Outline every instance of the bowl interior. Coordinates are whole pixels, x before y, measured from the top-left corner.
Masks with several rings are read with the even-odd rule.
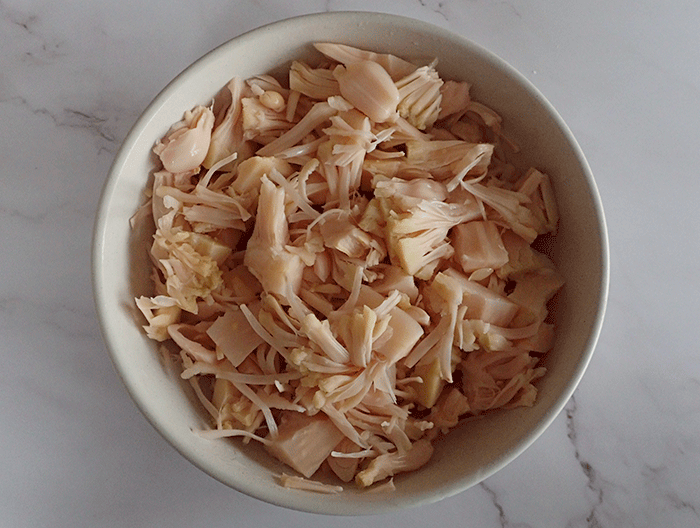
[[[551,422],[571,396],[591,357],[601,326],[607,293],[608,271],[607,240],[601,203],[589,168],[571,133],[550,105],[521,75],[495,56],[463,38],[426,23],[396,16],[364,13],[329,13],[296,18],[269,25],[231,40],[193,64],[163,90],[136,123],[116,157],[104,190],[96,222],[93,249],[94,292],[103,333],[114,363],[134,401],[159,432],[190,461],[226,485],[268,502],[300,510],[334,514],[359,514],[383,512],[433,502],[463,490],[491,475],[521,453]],[[248,77],[255,74],[287,71],[291,60],[318,58],[311,44],[318,41],[334,41],[414,59],[439,59],[438,69],[443,78],[470,81],[474,98],[498,111],[504,117],[504,132],[523,148],[522,161],[546,171],[552,179],[561,213],[560,228],[554,249],[554,259],[566,282],[554,308],[557,325],[556,346],[546,359],[547,375],[539,381],[539,397],[534,407],[495,414],[459,426],[437,445],[433,460],[422,470],[395,478],[395,493],[362,493],[349,488],[344,494],[325,496],[280,488],[273,477],[285,470],[254,443],[243,447],[236,441],[206,441],[191,432],[206,427],[206,419],[185,384],[161,361],[156,344],[145,337],[133,298],[150,294],[148,248],[152,232],[145,228],[133,232],[128,221],[143,201],[143,192],[153,168],[151,147],[192,105],[206,104],[233,75]]]

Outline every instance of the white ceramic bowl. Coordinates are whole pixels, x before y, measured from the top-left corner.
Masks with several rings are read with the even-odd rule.
[[[212,51],[186,69],[159,94],[133,127],[116,157],[104,189],[95,226],[93,252],[94,293],[104,338],[117,370],[134,401],[153,426],[187,459],[215,478],[237,490],[271,503],[304,511],[344,515],[378,513],[434,502],[472,487],[516,458],[543,432],[569,400],[591,358],[601,328],[607,296],[609,271],[607,236],[601,203],[590,168],[569,129],[545,98],[521,75],[494,55],[462,37],[423,22],[391,15],[347,12],[309,15],[272,24],[237,37]],[[438,58],[441,77],[466,80],[473,84],[472,97],[496,109],[504,118],[506,133],[522,146],[527,160],[550,173],[562,217],[553,257],[566,282],[555,310],[557,329],[556,345],[544,360],[549,372],[538,382],[539,394],[536,405],[497,414],[458,427],[437,445],[433,459],[423,469],[395,478],[396,492],[373,494],[350,489],[338,495],[322,495],[279,487],[274,477],[285,469],[256,444],[243,447],[235,441],[207,441],[192,433],[192,428],[204,428],[207,419],[185,385],[162,367],[154,342],[145,337],[132,299],[142,294],[150,294],[148,247],[152,233],[131,231],[129,220],[143,200],[142,194],[153,166],[151,147],[191,106],[208,103],[216,92],[234,75],[245,77],[287,68],[291,60],[313,56],[312,41],[335,41],[409,58]]]

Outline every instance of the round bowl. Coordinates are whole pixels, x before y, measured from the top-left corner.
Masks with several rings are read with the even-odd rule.
[[[424,22],[387,14],[346,12],[309,15],[273,23],[237,37],[211,51],[178,75],[151,103],[129,133],[115,159],[103,191],[96,220],[93,245],[93,282],[96,305],[104,338],[114,364],[136,405],[168,442],[193,464],[228,486],[269,503],[303,511],[340,515],[374,514],[431,503],[460,492],[484,480],[521,454],[549,425],[570,399],[592,356],[603,320],[609,281],[608,245],[603,210],[593,175],[575,139],[559,115],[530,82],[502,60],[463,37]],[[132,230],[129,220],[143,201],[143,192],[155,164],[150,148],[188,108],[207,103],[235,74],[242,77],[288,69],[291,60],[316,57],[312,42],[333,41],[413,59],[438,58],[438,69],[443,78],[470,81],[473,98],[495,109],[504,118],[504,132],[523,148],[524,162],[544,169],[551,177],[560,211],[560,223],[552,258],[566,281],[554,309],[557,333],[554,349],[545,356],[546,375],[538,381],[539,394],[535,406],[500,412],[458,426],[437,444],[433,459],[420,470],[396,477],[394,492],[370,493],[350,488],[339,495],[322,495],[280,487],[275,478],[285,469],[258,445],[225,440],[207,441],[191,431],[206,427],[206,417],[185,383],[163,365],[156,344],[142,332],[142,320],[134,305],[134,297],[150,294],[148,247],[152,233]]]

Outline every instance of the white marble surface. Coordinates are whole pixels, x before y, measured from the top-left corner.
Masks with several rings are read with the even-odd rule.
[[[402,526],[529,527],[689,527],[700,525],[700,220],[696,207],[700,190],[700,36],[700,4],[694,0],[628,0],[561,2],[541,0],[474,0],[178,1],[0,0],[0,332],[0,527],[45,527],[229,526],[242,527]],[[545,434],[516,461],[480,485],[440,503],[397,514],[358,519],[315,516],[266,505],[224,487],[182,459],[141,416],[118,380],[101,339],[93,307],[90,279],[91,230],[99,194],[115,152],[138,115],[163,86],[192,61],[227,39],[265,23],[307,12],[355,9],[385,11],[419,18],[453,30],[491,49],[531,79],[558,109],[578,139],[594,171],[607,210],[613,268],[608,313],[597,352],[575,396]]]

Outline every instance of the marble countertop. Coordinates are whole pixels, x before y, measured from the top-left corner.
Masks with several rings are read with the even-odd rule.
[[[14,527],[236,526],[241,527],[403,526],[407,528],[437,524],[472,527],[687,527],[700,525],[700,218],[696,209],[700,188],[700,39],[700,4],[691,0],[533,1],[440,0],[186,1],[181,2],[2,0],[0,4],[0,279],[0,424],[0,526]],[[606,320],[595,355],[575,395],[547,431],[514,462],[479,485],[439,503],[396,514],[362,518],[331,518],[279,509],[232,491],[195,468],[172,449],[139,413],[122,386],[102,341],[93,305],[90,275],[91,234],[99,195],[115,153],[136,118],[160,89],[193,60],[230,38],[266,23],[308,12],[369,9],[412,16],[455,31],[494,51],[534,82],[565,118],[590,162],[604,202],[611,244],[611,287]]]

